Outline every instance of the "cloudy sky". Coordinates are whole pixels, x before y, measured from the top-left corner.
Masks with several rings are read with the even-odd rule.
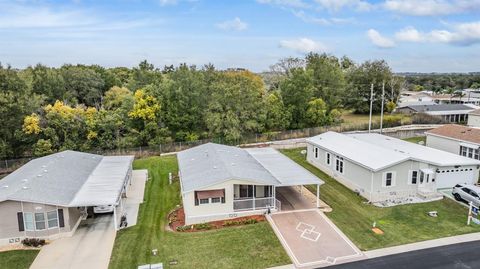
[[[17,67],[25,67],[39,62],[51,66],[58,66],[67,63],[99,64],[105,66],[133,66],[145,58],[158,66],[183,62],[200,65],[211,62],[220,68],[242,67],[257,71],[265,70],[280,58],[290,56],[300,57],[309,51],[326,52],[338,56],[346,55],[358,62],[370,59],[386,59],[396,72],[410,71],[419,72],[457,72],[480,71],[480,0],[252,0],[98,0],[0,0],[0,62]]]

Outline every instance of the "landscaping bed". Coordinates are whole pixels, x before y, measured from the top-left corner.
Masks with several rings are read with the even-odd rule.
[[[210,222],[191,225],[185,225],[185,215],[183,207],[181,207],[171,212],[168,216],[169,226],[172,231],[183,232],[195,232],[209,230],[218,229],[235,226],[240,226],[245,225],[254,224],[265,221],[265,216],[261,215],[256,215],[236,218],[232,219],[215,221]]]

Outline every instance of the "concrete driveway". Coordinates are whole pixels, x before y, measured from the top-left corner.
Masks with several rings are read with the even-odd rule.
[[[340,263],[353,261],[364,258],[363,253],[333,224],[320,210],[314,209],[275,213],[267,217],[274,230],[296,267],[307,268],[322,267]]]
[[[43,247],[31,266],[30,269],[107,269],[116,234],[114,228],[112,215],[99,215],[94,219],[88,219],[80,224],[80,226],[72,237],[62,238],[55,240],[50,244]]]

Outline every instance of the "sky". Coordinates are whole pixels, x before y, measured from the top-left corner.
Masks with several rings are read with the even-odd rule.
[[[480,0],[261,0],[55,0],[0,0],[0,63],[22,68],[40,63],[50,66],[60,66],[65,63],[78,64],[97,64],[107,67],[122,66],[133,67],[145,59],[157,66],[185,64],[201,66],[212,62],[217,68],[247,68],[256,72],[265,71],[282,57],[302,57],[309,52],[329,53],[338,57],[345,55],[359,63],[368,60],[385,59],[395,72],[467,72],[480,71]]]

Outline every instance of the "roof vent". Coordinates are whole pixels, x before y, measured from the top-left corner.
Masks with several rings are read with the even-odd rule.
[[[46,170],[43,170],[44,173],[48,173],[48,170],[44,169]]]
[[[46,168],[46,165],[43,165],[40,167],[45,168]]]
[[[191,161],[195,161],[194,157],[193,159],[192,157]]]
[[[213,169],[217,169],[217,166],[213,166]]]
[[[22,179],[22,182],[28,182],[28,179]]]
[[[232,166],[235,166],[235,163],[231,163]]]
[[[29,188],[27,186],[23,186],[22,188],[23,190],[27,190]]]
[[[37,177],[42,177],[42,175],[40,174],[38,174]]]
[[[3,185],[5,186],[2,186],[2,188],[6,189],[10,186],[7,185]]]

